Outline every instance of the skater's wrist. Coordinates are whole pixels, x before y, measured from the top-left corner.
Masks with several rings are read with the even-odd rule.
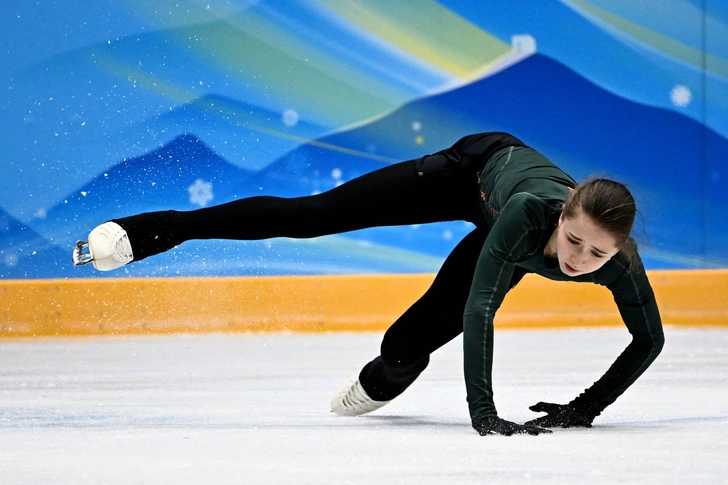
[[[471,422],[473,426],[474,427],[483,422],[498,417],[497,412],[493,412],[491,413],[485,413],[471,418]]]

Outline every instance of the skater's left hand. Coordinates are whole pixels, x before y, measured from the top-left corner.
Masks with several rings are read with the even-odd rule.
[[[559,427],[567,428],[572,427],[591,427],[594,417],[586,416],[580,413],[569,405],[540,402],[535,405],[529,407],[529,409],[535,412],[546,412],[546,415],[527,422],[526,425],[531,425],[544,427],[548,428]]]

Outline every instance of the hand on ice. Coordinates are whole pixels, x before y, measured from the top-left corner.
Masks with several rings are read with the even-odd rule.
[[[493,434],[498,434],[508,436],[515,434],[522,434],[537,435],[543,433],[550,433],[553,431],[528,424],[520,425],[500,418],[496,416],[487,416],[489,417],[477,418],[472,423],[474,429],[482,436]]]
[[[547,413],[546,415],[527,422],[526,425],[540,426],[548,428],[557,427],[569,428],[570,427],[591,427],[594,418],[580,414],[578,411],[568,405],[540,402],[535,405],[529,407],[529,409],[535,412],[543,412]]]

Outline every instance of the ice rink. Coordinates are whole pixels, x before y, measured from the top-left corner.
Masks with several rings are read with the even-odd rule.
[[[481,437],[470,427],[461,368],[461,339],[456,340],[435,354],[428,369],[406,393],[376,413],[354,419],[330,415],[328,401],[342,383],[378,352],[379,334],[232,334],[0,340],[0,484],[235,484],[256,483],[367,484],[480,483],[627,484],[728,483],[728,330],[666,328],[666,349],[645,375],[596,421],[592,429],[561,429],[548,436]],[[566,402],[599,378],[630,340],[624,328],[534,331],[496,331],[494,377],[495,398],[501,417],[519,422],[535,417],[527,407],[539,401]]]

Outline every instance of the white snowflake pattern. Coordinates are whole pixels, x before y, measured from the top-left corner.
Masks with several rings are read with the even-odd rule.
[[[537,50],[537,46],[536,39],[532,35],[528,34],[522,34],[518,35],[513,35],[511,39],[512,49],[522,54],[534,54]]]
[[[297,111],[293,109],[288,109],[282,113],[282,121],[286,127],[291,127],[296,126],[299,120],[299,115]]]
[[[9,268],[12,268],[18,265],[19,259],[17,255],[12,253],[5,255],[3,259],[4,264]]]
[[[670,93],[670,98],[674,106],[685,107],[691,103],[692,99],[692,92],[687,86],[678,84],[679,85],[674,86]]]
[[[190,203],[203,207],[214,198],[211,182],[207,182],[201,179],[197,179],[193,184],[188,187],[189,197]]]

